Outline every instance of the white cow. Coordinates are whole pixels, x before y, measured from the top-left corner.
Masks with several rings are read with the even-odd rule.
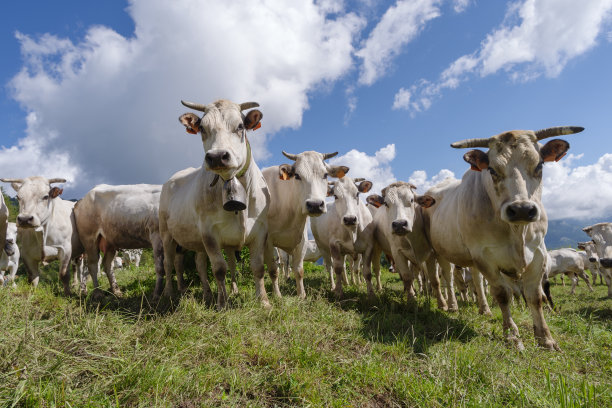
[[[361,179],[354,179],[346,176],[334,182],[329,183],[328,195],[333,196],[335,201],[327,206],[327,213],[311,220],[311,226],[314,238],[323,255],[324,261],[329,273],[332,288],[338,298],[343,296],[342,275],[345,268],[344,261],[344,255],[354,256],[362,252],[366,249],[355,245],[364,230],[372,221],[372,215],[365,205],[359,198],[359,193],[368,192],[372,186],[372,182]],[[334,282],[334,277],[330,266],[332,266],[338,282]]]
[[[429,190],[428,194],[435,198],[436,203],[424,211],[430,241],[439,258],[457,265],[475,268],[485,276],[491,287],[491,291],[502,311],[504,332],[507,340],[520,349],[524,348],[519,336],[519,331],[510,314],[510,303],[514,291],[521,291],[531,311],[535,336],[540,345],[549,349],[559,349],[551,335],[543,314],[542,304],[544,296],[542,282],[546,267],[547,255],[544,239],[548,224],[546,214],[541,202],[542,188],[542,166],[544,162],[560,160],[570,147],[568,142],[557,139],[542,145],[537,141],[553,136],[580,132],[584,128],[574,127],[558,127],[538,131],[520,130],[505,132],[489,138],[464,140],[450,145],[455,148],[482,147],[489,151],[471,150],[463,156],[471,166],[460,181],[447,181]]]
[[[560,249],[552,250],[548,251],[550,269],[548,272],[548,278],[561,274],[568,275],[572,281],[572,286],[570,294],[574,294],[576,286],[578,282],[578,277],[582,278],[586,283],[590,291],[594,291],[584,270],[588,264],[585,263],[586,253],[579,252],[572,248],[562,248]]]
[[[604,277],[608,288],[608,297],[612,299],[612,223],[608,222],[604,222],[583,228],[583,231],[589,235],[594,243],[596,252],[599,258],[600,270]]]
[[[217,281],[218,293],[217,308],[224,308],[227,300],[225,281],[227,266],[222,250],[233,251],[247,245],[250,251],[250,262],[254,277],[256,294],[264,306],[270,306],[264,285],[264,252],[268,228],[267,215],[270,202],[270,194],[261,171],[253,159],[246,133],[248,129],[256,129],[262,116],[260,111],[252,110],[245,116],[240,112],[259,105],[251,102],[239,105],[227,100],[220,100],[208,105],[181,102],[186,106],[205,113],[202,118],[192,113],[183,114],[179,119],[189,133],[201,135],[205,153],[204,166],[182,170],[172,176],[163,186],[160,201],[160,232],[163,240],[166,280],[164,295],[171,296],[174,292],[171,273],[177,253],[177,246],[197,252],[196,265],[202,282],[205,300],[210,300],[212,295],[207,277],[207,262],[210,258],[213,273]],[[184,290],[179,267],[176,274],[179,280],[179,290]]]
[[[58,178],[48,179],[41,177],[29,177],[22,179],[0,179],[4,182],[10,183],[16,192],[20,211],[17,217],[18,236],[21,244],[21,258],[25,264],[28,275],[28,280],[36,287],[40,277],[39,264],[42,260],[46,262],[56,259],[60,261],[59,277],[64,287],[65,295],[70,295],[70,276],[68,272],[70,260],[79,256],[83,251],[77,230],[73,210],[75,203],[70,201],[64,200],[59,197],[63,190],[49,185],[56,183],[65,183],[65,179]]]
[[[163,263],[163,248],[159,228],[158,214],[161,185],[138,184],[134,185],[111,185],[101,184],[89,191],[77,204],[74,209],[78,231],[87,256],[88,268],[94,283],[94,289],[99,297],[98,287],[98,265],[100,251],[104,252],[103,265],[113,292],[116,296],[120,296],[121,292],[115,278],[113,271],[113,263],[119,248],[130,249],[153,248],[157,279],[154,294],[158,296],[161,292],[164,274]],[[81,280],[81,291],[86,292],[86,279]]]
[[[578,249],[585,251],[586,256],[587,260],[585,263],[590,271],[592,276],[594,286],[596,284],[597,277],[598,275],[600,279],[600,284],[603,284],[604,274],[601,269],[603,269],[600,264],[595,245],[594,241],[588,241],[584,242],[578,242]]]
[[[19,262],[20,252],[17,243],[17,227],[15,223],[8,223],[7,228],[5,244],[3,250],[0,250],[0,286],[7,284],[12,283],[13,287],[17,287],[14,281],[17,271]],[[5,272],[9,273],[9,277],[5,279]]]
[[[322,256],[321,252],[317,246],[315,240],[306,240],[306,252],[303,261],[308,262],[315,262],[319,260]],[[291,270],[291,257],[288,253],[281,249],[278,249],[278,259],[279,269],[282,275],[284,273],[286,278],[288,278]]]
[[[4,195],[0,192],[0,249],[4,248],[6,239],[9,211],[4,199]]]
[[[138,268],[140,263],[142,254],[143,253],[142,249],[124,249],[123,251],[122,258],[123,264],[126,266],[134,265]],[[162,265],[163,267],[163,263],[162,261]]]
[[[438,306],[441,310],[457,310],[457,304],[453,290],[450,291],[448,306],[441,292],[440,284],[436,271],[435,260],[431,246],[427,240],[423,224],[421,207],[427,207],[433,205],[435,201],[430,196],[424,195],[419,196],[414,193],[416,186],[405,182],[395,182],[382,189],[381,195],[371,195],[366,199],[370,205],[381,207],[374,212],[374,220],[366,229],[366,233],[362,234],[362,239],[367,247],[365,254],[365,268],[364,273],[370,297],[374,295],[371,279],[370,264],[373,264],[378,286],[380,289],[380,256],[383,251],[392,255],[396,271],[400,274],[408,300],[414,297],[413,281],[419,275],[419,269],[423,268],[427,274],[437,300]]]

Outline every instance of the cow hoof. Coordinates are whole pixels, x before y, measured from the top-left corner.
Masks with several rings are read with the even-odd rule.
[[[341,290],[335,290],[334,293],[335,298],[339,300],[340,299],[342,299],[343,295],[343,291]]]
[[[272,306],[269,301],[268,299],[262,299],[261,301],[261,305],[264,309],[268,310],[272,308]]]
[[[123,295],[122,291],[119,289],[115,289],[114,291],[113,289],[113,294],[118,298],[122,297]]]
[[[93,300],[98,301],[104,298],[104,293],[101,289],[97,288],[93,290],[91,297]]]
[[[543,348],[552,351],[561,351],[560,347],[558,345],[554,340],[550,339],[549,340],[545,340],[539,341],[539,345]]]
[[[488,308],[484,309],[479,309],[479,314],[486,316],[492,316],[492,313],[490,309]]]
[[[165,288],[162,295],[167,298],[172,298],[174,296],[174,292],[173,289]]]
[[[507,338],[508,343],[512,346],[518,351],[523,351],[526,349],[525,348],[520,338],[513,336],[511,336]]]
[[[236,295],[240,292],[239,291],[237,284],[234,282],[232,282],[232,286],[231,293],[232,295]]]

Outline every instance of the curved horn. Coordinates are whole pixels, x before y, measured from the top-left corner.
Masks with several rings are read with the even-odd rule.
[[[248,109],[254,108],[255,107],[259,107],[259,104],[256,102],[246,102],[240,104],[240,110],[242,111]]]
[[[181,103],[185,106],[194,110],[205,112],[207,111],[206,105],[197,103],[189,102],[188,102],[181,100]]]
[[[282,154],[289,159],[295,161],[297,160],[297,155],[288,153],[284,151],[282,151]]]
[[[327,153],[323,154],[323,160],[325,160],[333,157],[337,155],[338,153],[337,151],[332,153]]]
[[[4,178],[0,178],[0,181],[7,183],[23,183],[23,179],[14,179]]]
[[[556,136],[572,134],[582,132],[584,129],[584,127],[568,126],[561,127],[553,127],[539,130],[534,132],[536,134],[537,140],[541,140],[545,138]]]
[[[478,147],[487,148],[489,145],[489,138],[476,138],[474,139],[467,139],[457,142],[452,143],[450,147],[457,148],[465,148]]]
[[[355,178],[352,180],[356,183],[363,181],[365,181],[365,178]]]
[[[408,183],[409,188],[413,190],[416,190],[417,188],[418,187],[411,183]]]
[[[60,178],[52,178],[47,180],[49,184],[58,183],[65,183],[66,181],[66,179]]]

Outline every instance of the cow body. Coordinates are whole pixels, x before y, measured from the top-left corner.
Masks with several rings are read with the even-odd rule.
[[[39,263],[43,261],[48,262],[54,260],[60,260],[59,277],[64,287],[65,295],[70,295],[70,277],[68,270],[71,259],[79,256],[83,251],[77,230],[73,210],[75,203],[59,198],[62,190],[56,187],[50,187],[54,183],[65,182],[65,179],[48,179],[41,177],[29,177],[24,179],[0,179],[4,182],[10,182],[17,193],[20,211],[17,217],[18,236],[21,244],[21,258],[25,264],[28,275],[28,280],[36,287],[40,277]]]
[[[6,285],[12,282],[12,286],[16,288],[15,279],[19,263],[20,251],[17,242],[17,227],[15,223],[8,223],[7,226],[5,245],[1,251],[0,249],[0,286]],[[5,279],[5,272],[8,272],[8,277]]]
[[[171,296],[173,292],[171,272],[176,259],[181,260],[177,253],[177,246],[197,252],[196,264],[201,279],[206,300],[211,300],[211,293],[207,277],[207,262],[210,258],[213,273],[217,281],[218,291],[217,307],[222,308],[226,306],[227,295],[225,280],[227,265],[221,249],[236,250],[247,244],[250,250],[250,260],[255,282],[256,294],[264,305],[270,305],[263,282],[264,268],[263,257],[267,234],[267,215],[270,199],[268,189],[260,169],[252,158],[245,131],[253,124],[249,119],[254,110],[245,118],[240,111],[257,104],[239,105],[223,99],[210,105],[184,104],[194,109],[204,111],[202,119],[193,114],[184,114],[180,119],[187,128],[188,133],[201,133],[205,152],[205,166],[198,168],[190,168],[177,172],[163,186],[160,199],[160,232],[163,240],[166,281],[164,295]],[[244,210],[227,211],[223,207],[223,191],[226,183],[238,183],[244,192]],[[180,290],[184,289],[179,268],[176,267]]]
[[[550,266],[548,273],[548,278],[561,274],[569,276],[572,281],[572,287],[570,293],[574,294],[576,286],[578,281],[578,277],[582,278],[586,283],[590,291],[594,291],[585,272],[585,269],[588,264],[586,262],[586,253],[582,253],[570,248],[562,248],[560,249],[548,251]]]
[[[594,244],[596,254],[598,255],[600,267],[599,269],[603,276],[608,287],[608,298],[612,298],[612,223],[607,222],[596,224],[583,228],[584,232],[591,237]]]
[[[137,267],[139,267],[139,266],[141,259],[142,253],[142,249],[125,249],[124,251],[123,249],[122,261],[124,266],[128,266],[133,265]]]
[[[3,194],[1,194],[0,207],[0,250],[2,250],[5,246],[7,230],[9,213],[8,207],[5,202]]]
[[[86,194],[76,205],[74,211],[79,235],[87,256],[88,268],[94,283],[94,290],[98,290],[98,283],[99,257],[100,251],[104,252],[103,264],[114,294],[122,295],[113,273],[113,263],[119,249],[130,249],[153,248],[155,266],[157,277],[155,293],[160,294],[164,274],[163,267],[163,248],[159,228],[158,214],[161,185],[138,184],[134,185],[109,185],[103,184],[95,187]],[[81,291],[86,292],[86,276],[81,282]]]
[[[437,202],[424,211],[429,239],[439,258],[463,267],[471,267],[482,273],[489,281],[492,293],[502,310],[504,331],[507,340],[520,349],[524,348],[517,327],[510,314],[510,301],[515,290],[522,292],[532,314],[535,336],[541,346],[551,349],[558,349],[545,321],[542,309],[544,295],[542,283],[547,261],[547,255],[544,239],[548,226],[546,214],[541,202],[542,186],[542,164],[546,161],[560,160],[569,148],[569,144],[562,140],[553,140],[542,146],[538,141],[551,136],[580,132],[582,128],[559,127],[536,131],[510,131],[485,139],[471,139],[451,144],[454,148],[475,147],[488,147],[489,151],[471,150],[463,156],[472,167],[460,181],[447,181],[427,191]]]

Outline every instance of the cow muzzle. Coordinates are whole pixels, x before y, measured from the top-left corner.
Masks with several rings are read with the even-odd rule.
[[[205,158],[205,162],[209,170],[223,170],[228,169],[231,165],[231,154],[226,150],[214,150],[206,153]]]
[[[39,226],[39,224],[33,215],[25,214],[21,214],[17,216],[17,226],[23,228],[34,228]]]
[[[353,227],[357,225],[357,217],[355,216],[347,216],[343,217],[343,224],[346,226]]]
[[[600,261],[601,266],[605,268],[612,268],[612,258],[601,258]]]
[[[307,200],[305,204],[308,215],[313,216],[318,216],[324,213],[325,211],[325,202],[322,200]]]
[[[589,260],[591,263],[596,263],[597,261],[597,259],[593,257],[590,257]]]
[[[516,201],[507,205],[503,212],[505,216],[506,221],[512,223],[517,223],[521,224],[533,222],[539,220],[539,212],[538,208],[536,204],[530,201]]]
[[[393,221],[391,225],[393,234],[398,235],[405,235],[410,232],[411,232],[411,228],[409,227],[408,222],[407,220],[395,220],[397,221]]]

